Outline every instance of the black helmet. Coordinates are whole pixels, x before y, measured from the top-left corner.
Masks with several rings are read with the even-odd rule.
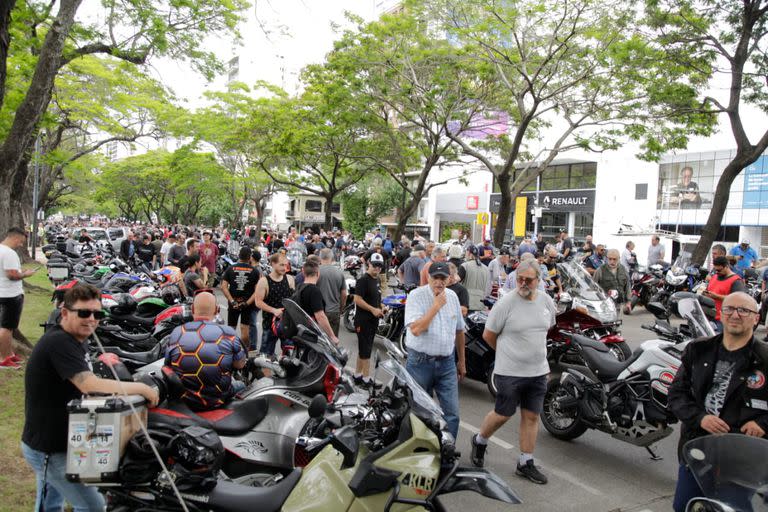
[[[134,312],[137,308],[137,304],[134,298],[130,294],[126,293],[120,293],[118,294],[114,294],[113,297],[117,303],[116,305],[111,308],[111,313],[122,315],[128,315]]]
[[[119,273],[112,276],[106,284],[104,289],[116,292],[127,292],[137,283],[125,274]]]
[[[181,294],[179,287],[176,285],[168,285],[160,290],[160,297],[166,305],[171,305],[179,303],[183,300]]]
[[[206,492],[216,485],[218,472],[222,466],[224,457],[224,447],[217,433],[210,429],[196,425],[187,427],[180,432],[174,439],[171,444],[170,454],[174,461],[170,469],[174,476],[174,480],[179,490],[186,491],[192,490]]]

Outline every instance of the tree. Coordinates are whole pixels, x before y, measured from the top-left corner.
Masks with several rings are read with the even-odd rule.
[[[23,188],[27,179],[29,157],[39,124],[50,102],[56,76],[67,64],[86,55],[103,54],[137,64],[144,64],[153,56],[166,56],[190,61],[191,65],[210,77],[220,66],[214,55],[203,48],[205,36],[212,32],[223,31],[234,34],[240,12],[246,5],[243,0],[219,0],[172,2],[145,2],[137,0],[106,1],[103,15],[98,22],[86,24],[76,23],[75,17],[82,0],[61,0],[56,14],[52,19],[49,15],[55,2],[40,5],[23,3],[26,10],[11,12],[12,21],[15,12],[23,12],[30,15],[18,20],[34,51],[34,70],[18,104],[11,113],[5,108],[5,115],[12,117],[9,127],[0,140],[0,231],[4,232],[11,223],[18,223]],[[7,69],[7,56],[0,53],[0,69]],[[45,32],[42,42],[37,42],[40,32]]]
[[[363,239],[367,231],[378,224],[380,218],[392,212],[392,205],[397,204],[402,194],[402,188],[390,178],[375,176],[365,178],[340,196],[344,214],[344,226],[358,239]]]
[[[511,213],[513,199],[542,173],[559,154],[574,149],[601,151],[618,148],[626,140],[642,140],[642,158],[656,158],[664,149],[685,147],[688,134],[709,134],[713,122],[712,117],[696,111],[696,92],[709,78],[709,69],[669,65],[652,41],[641,37],[635,24],[636,9],[632,2],[585,0],[563,2],[471,0],[459,3],[443,0],[426,0],[409,3],[416,13],[436,15],[439,24],[463,50],[486,65],[480,69],[490,74],[497,87],[495,96],[485,99],[488,111],[509,113],[511,131],[480,140],[471,140],[455,130],[448,133],[464,153],[475,158],[494,174],[502,195],[494,241],[497,246],[502,244]],[[486,117],[465,119],[473,133],[481,129]]]
[[[726,116],[736,145],[736,154],[725,167],[716,187],[710,213],[692,257],[693,264],[703,264],[721,226],[733,182],[745,167],[756,161],[768,149],[768,128],[761,132],[754,143],[748,135],[741,114],[743,104],[753,105],[763,112],[768,112],[768,56],[768,3],[764,0],[724,0],[668,1],[650,2],[648,23],[653,35],[658,36],[670,62],[679,66],[699,66],[714,70],[715,76],[725,78],[729,83],[722,96],[702,95],[699,112]]]

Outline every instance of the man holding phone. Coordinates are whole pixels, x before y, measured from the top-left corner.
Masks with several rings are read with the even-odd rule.
[[[746,289],[744,282],[731,268],[725,256],[719,256],[713,259],[713,268],[714,274],[708,283],[707,288],[703,295],[713,299],[716,307],[716,316],[717,332],[722,332],[721,309],[724,298],[730,294],[736,292],[744,292]]]
[[[22,359],[12,352],[12,332],[18,328],[22,311],[24,296],[22,280],[34,274],[37,269],[21,271],[21,263],[16,250],[24,246],[27,239],[26,231],[17,227],[12,227],[8,231],[4,239],[0,244],[0,369],[19,369]]]

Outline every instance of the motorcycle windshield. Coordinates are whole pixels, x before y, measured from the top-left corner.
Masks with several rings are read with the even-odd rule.
[[[607,299],[606,295],[589,274],[582,266],[574,262],[570,261],[571,262],[559,263],[557,267],[563,290],[574,296],[577,296],[589,301],[602,301]]]
[[[768,440],[739,434],[722,434],[700,437],[686,443],[683,449],[683,456],[706,497],[725,503],[736,510],[750,512],[768,511],[768,466],[764,462],[768,456]]]
[[[685,251],[681,251],[676,259],[673,263],[670,269],[671,272],[676,275],[685,274],[689,266],[691,266],[691,253]]]
[[[342,355],[338,346],[332,342],[313,319],[295,302],[289,299],[283,299],[284,313],[289,315],[297,327],[302,326],[317,336],[317,343],[310,344],[331,359],[333,363],[337,365],[341,368],[345,365],[341,364]]]
[[[394,359],[391,358],[379,363],[379,367],[410,388],[412,398],[411,409],[417,416],[423,420],[427,420],[432,423],[439,423],[443,415],[443,411],[440,407],[424,390],[407,371],[403,366]]]
[[[683,298],[678,303],[678,311],[681,317],[687,321],[692,334],[695,338],[702,337],[711,337],[716,334],[711,324],[707,318],[698,300],[691,298]]]

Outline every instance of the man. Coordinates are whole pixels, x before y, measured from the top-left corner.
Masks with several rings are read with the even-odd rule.
[[[568,236],[568,232],[563,230],[560,235],[561,245],[560,252],[562,256],[563,261],[568,261],[573,258],[573,244],[572,239]]]
[[[733,292],[744,292],[746,289],[744,282],[738,275],[733,272],[726,257],[721,256],[713,259],[713,268],[715,275],[711,278],[703,295],[711,298],[715,301],[716,313],[715,321],[717,325],[717,331],[722,333],[723,325],[721,319],[721,310],[724,298]]]
[[[427,284],[429,279],[429,267],[436,262],[445,262],[447,258],[445,251],[440,247],[435,247],[432,252],[430,260],[425,263],[420,272],[420,278],[419,285],[423,286]]]
[[[488,266],[490,277],[490,281],[497,284],[502,283],[506,280],[507,276],[512,270],[509,266],[511,258],[509,248],[503,247],[499,250],[499,254]]]
[[[71,482],[66,479],[68,422],[67,404],[83,394],[101,393],[106,394],[141,394],[153,408],[159,399],[157,390],[141,383],[123,382],[96,377],[92,372],[86,341],[93,333],[103,315],[99,290],[92,286],[80,283],[67,290],[64,296],[60,323],[42,336],[36,344],[28,361],[25,378],[25,420],[21,446],[23,455],[36,474],[37,490],[35,510],[56,511],[63,510],[64,499],[77,511],[103,511],[106,503],[97,488]]]
[[[664,245],[660,244],[660,240],[659,236],[655,235],[651,239],[651,244],[648,250],[648,257],[647,264],[650,268],[651,265],[658,264],[665,265],[664,257],[665,259],[665,250]]]
[[[34,274],[36,269],[22,270],[20,260],[16,251],[26,245],[27,237],[26,233],[23,229],[16,227],[11,227],[0,244],[0,369],[19,369],[22,359],[12,351],[12,334],[19,326],[24,300],[24,293],[22,280]]]
[[[411,241],[403,236],[402,245],[399,251],[396,253],[394,261],[397,265],[400,265],[410,257],[412,250]]]
[[[322,293],[317,285],[320,275],[319,273],[320,263],[314,259],[307,259],[303,266],[304,282],[295,290],[298,296],[297,304],[312,318],[316,321],[318,325],[328,336],[337,345],[339,341],[331,326],[325,313],[325,304]]]
[[[280,248],[284,247],[283,236],[282,232],[271,240],[268,244],[269,253],[273,254],[279,251]]]
[[[477,247],[470,245],[466,253],[466,261],[459,267],[458,271],[462,284],[466,288],[469,295],[469,311],[483,311],[485,307],[482,301],[490,293],[491,289],[490,272],[487,265],[483,265],[479,257]]]
[[[463,259],[465,251],[462,245],[458,242],[454,242],[448,249],[447,254],[448,261],[458,268],[465,261]]]
[[[163,266],[168,264],[168,254],[171,248],[175,245],[176,241],[176,236],[172,233],[168,235],[165,241],[162,245],[159,252],[160,257],[158,266]]]
[[[205,231],[203,234],[203,242],[201,245],[199,250],[201,257],[202,274],[204,282],[209,285],[215,275],[216,262],[219,255],[218,245],[212,242],[212,235],[210,231]]]
[[[135,234],[130,230],[127,234],[125,239],[121,242],[120,247],[119,254],[121,259],[127,263],[132,261],[134,256],[136,252]]]
[[[256,285],[260,278],[260,272],[258,268],[254,268],[250,263],[252,252],[249,246],[242,246],[239,252],[237,262],[229,267],[223,274],[221,286],[222,292],[228,302],[227,324],[236,330],[239,319],[241,335],[240,339],[247,352],[250,337],[249,332],[254,304],[254,293]]]
[[[295,288],[293,277],[287,274],[287,259],[284,253],[279,252],[270,256],[269,261],[272,268],[270,274],[262,276],[257,284],[255,292],[254,303],[262,312],[262,340],[260,353],[271,357],[275,355],[275,350],[278,339],[272,328],[273,318],[280,318],[284,310],[282,303],[283,299],[291,297]]]
[[[215,296],[209,292],[202,292],[196,296],[192,307],[193,321],[177,327],[171,332],[165,356],[165,365],[171,367],[180,378],[185,388],[182,398],[192,409],[200,411],[221,407],[237,393],[245,388],[243,383],[232,378],[232,372],[245,366],[247,354],[233,328],[229,326],[223,326],[213,321],[218,309]]]
[[[691,166],[686,166],[682,168],[680,175],[680,181],[676,187],[681,208],[686,209],[695,208],[699,208],[702,202],[697,183],[693,182],[692,177],[694,172]]]
[[[594,252],[584,260],[584,266],[588,273],[594,276],[596,270],[606,263],[606,249],[602,244],[598,244],[594,250]]]
[[[178,265],[181,271],[185,272],[189,266],[191,257],[196,255],[199,257],[199,241],[193,238],[188,238],[185,243],[186,245],[186,254],[179,259]]]
[[[483,245],[478,248],[480,262],[487,267],[490,263],[495,257],[495,249],[491,242],[491,238],[486,238]]]
[[[320,251],[320,277],[317,284],[322,294],[326,307],[325,312],[333,331],[334,335],[338,337],[340,325],[340,315],[346,304],[347,298],[347,289],[346,280],[343,272],[339,266],[334,263],[333,251],[329,248],[325,248]]]
[[[753,328],[759,320],[756,301],[745,293],[737,291],[724,298],[722,308],[724,331],[711,338],[689,343],[682,354],[682,363],[669,390],[668,401],[670,411],[681,421],[682,425],[678,453],[687,441],[709,434],[738,433],[763,438],[768,428],[768,388],[765,377],[768,373],[768,345],[753,338]],[[676,512],[685,511],[688,500],[704,495],[690,471],[681,461],[673,506]]]
[[[362,258],[365,265],[367,266],[372,254],[377,253],[382,256],[384,263],[384,267],[379,275],[380,285],[383,294],[386,291],[388,284],[387,272],[389,267],[389,263],[391,258],[389,254],[382,248],[382,237],[373,238],[372,247]]]
[[[369,376],[370,360],[374,339],[377,332],[378,320],[384,314],[381,304],[381,292],[378,277],[384,266],[383,257],[375,253],[366,269],[366,273],[356,280],[354,300],[356,307],[354,322],[358,343],[358,358],[356,366],[356,373],[362,375]]]
[[[150,235],[146,234],[142,238],[142,243],[136,247],[136,255],[139,261],[147,265],[150,269],[154,269],[157,259],[157,255],[154,244],[152,244]]]
[[[595,252],[595,246],[593,243],[592,235],[586,235],[584,244],[579,248],[578,252],[579,258],[583,261],[585,261],[592,256]]]
[[[457,295],[446,287],[449,274],[447,262],[438,262],[431,265],[428,285],[417,288],[410,293],[405,309],[406,344],[408,349],[408,356],[406,368],[409,373],[429,395],[435,393],[443,411],[448,430],[456,439],[458,433],[459,417],[458,382],[466,376],[465,354],[464,321]]]
[[[66,248],[65,250],[66,254],[74,257],[78,257],[79,253],[77,247],[77,240],[73,237],[74,229],[66,234],[67,238],[66,239]]]
[[[425,263],[425,250],[424,246],[420,244],[416,244],[413,248],[411,254],[398,268],[398,275],[400,282],[404,285],[411,285],[420,286],[421,271]]]
[[[194,254],[189,257],[188,262],[187,270],[184,272],[183,279],[185,290],[187,297],[193,297],[197,291],[207,288],[206,287],[201,275],[201,267],[199,254]]]
[[[627,315],[631,313],[631,305],[629,301],[631,297],[631,281],[627,272],[619,263],[620,255],[618,249],[611,249],[607,251],[606,264],[601,266],[594,272],[593,277],[596,283],[605,291],[616,290],[618,297],[614,299],[617,307],[624,307],[624,311]]]
[[[543,238],[543,235],[539,232],[536,237],[535,245],[538,253],[539,252],[544,253],[547,243]]]
[[[502,289],[505,291],[510,291],[516,289],[517,285],[517,275],[516,270],[510,273]],[[521,263],[525,261],[537,261],[543,273],[547,270],[544,266],[544,257],[540,263],[535,256],[529,253],[523,255],[521,258]],[[545,281],[543,274],[542,277],[538,281],[538,290],[542,292],[546,292]]]
[[[525,237],[521,243],[518,249],[518,257],[521,257],[523,254],[528,253],[535,254],[536,250],[537,250],[536,245],[531,242],[530,238]]]
[[[732,248],[730,252],[731,255],[737,258],[736,266],[742,275],[748,268],[754,268],[755,263],[758,259],[758,256],[755,250],[750,247],[750,241],[747,239],[742,239],[741,244]]]
[[[548,295],[536,289],[541,276],[541,269],[535,261],[528,260],[520,263],[516,271],[517,286],[514,293],[508,294],[501,298],[490,312],[482,337],[496,353],[493,379],[498,390],[494,410],[487,414],[478,433],[473,436],[471,442],[471,463],[482,468],[488,439],[512,417],[519,404],[521,408],[520,429],[520,454],[515,473],[539,484],[546,484],[548,480],[535,465],[533,456],[538,429],[539,416],[542,410],[549,371],[547,359],[547,333],[550,327],[555,324],[556,306]]]
[[[622,252],[620,262],[629,275],[636,268],[637,264],[637,260],[636,255],[634,252],[635,245],[632,241],[628,241],[625,245],[625,250]]]
[[[447,288],[456,294],[460,305],[463,317],[466,317],[469,311],[469,294],[466,288],[460,283],[461,279],[458,274],[458,268],[454,263],[450,262],[448,264],[450,274]]]
[[[169,248],[168,252],[166,257],[169,264],[175,266],[180,267],[180,261],[186,253],[185,239],[185,235],[181,232],[175,235],[175,241],[174,245]]]

